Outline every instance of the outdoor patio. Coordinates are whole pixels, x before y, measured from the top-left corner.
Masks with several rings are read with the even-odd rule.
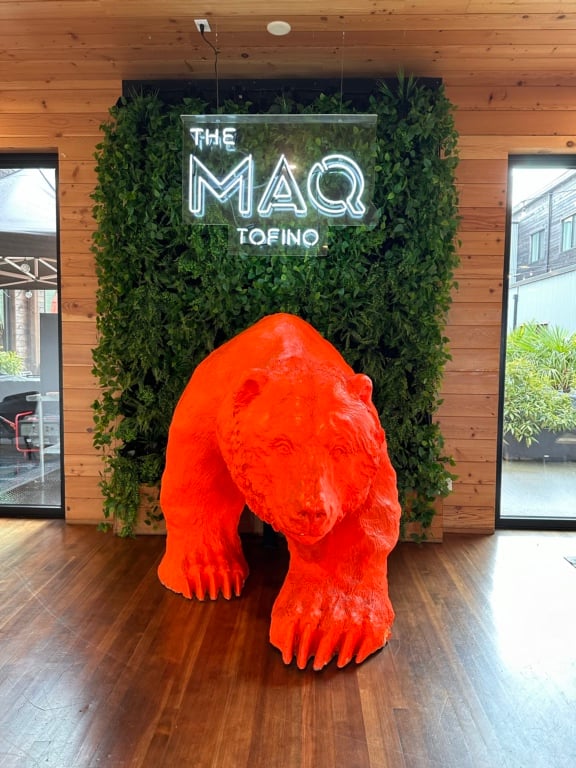
[[[502,461],[501,507],[501,518],[535,518],[576,519],[576,462],[514,461]]]

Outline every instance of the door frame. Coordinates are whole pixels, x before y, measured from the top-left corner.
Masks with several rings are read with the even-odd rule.
[[[497,529],[524,530],[576,531],[576,518],[560,518],[540,517],[518,518],[502,516],[501,500],[502,490],[504,396],[506,364],[506,353],[509,313],[517,310],[508,306],[512,236],[512,174],[515,169],[525,168],[530,169],[557,168],[576,169],[576,155],[510,155],[508,159],[506,210],[506,223],[502,304],[501,336],[499,366],[498,426],[497,439],[497,465],[496,486],[495,525]]]
[[[0,517],[11,518],[50,519],[63,519],[65,515],[64,454],[63,404],[62,337],[61,294],[60,224],[59,205],[59,175],[58,154],[52,151],[31,153],[10,151],[0,151],[0,168],[46,168],[54,171],[56,188],[55,201],[56,232],[55,247],[55,255],[57,267],[56,284],[58,306],[57,327],[59,399],[60,461],[60,503],[56,505],[31,504],[25,505],[0,504]]]

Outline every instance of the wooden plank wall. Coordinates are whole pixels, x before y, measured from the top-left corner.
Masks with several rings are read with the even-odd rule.
[[[70,522],[96,522],[102,518],[102,505],[98,484],[101,459],[94,451],[91,438],[92,424],[91,404],[97,394],[96,383],[91,374],[91,350],[96,341],[95,308],[96,279],[90,250],[93,225],[90,194],[95,183],[94,152],[100,137],[99,127],[108,115],[108,109],[117,99],[121,91],[121,80],[79,82],[51,79],[37,82],[0,82],[0,152],[57,151],[59,159],[59,192],[63,389],[64,430],[65,513]]]
[[[499,76],[490,71],[488,82],[482,84],[482,74],[475,73],[469,82],[465,74],[450,73],[445,79],[447,95],[456,106],[456,125],[460,135],[458,180],[460,199],[460,266],[457,272],[458,289],[455,293],[447,330],[452,356],[445,373],[439,417],[448,452],[458,461],[455,470],[458,476],[453,492],[444,502],[444,531],[493,532],[496,495],[500,348],[502,319],[508,160],[509,154],[574,153],[576,126],[576,89],[547,73],[545,85],[519,82],[508,72]]]
[[[574,152],[576,141],[576,88],[558,82],[547,72],[545,85],[515,84],[510,76],[501,78],[489,72],[472,76],[451,71],[445,79],[448,96],[457,107],[456,120],[460,136],[460,165],[458,174],[461,208],[461,264],[448,327],[452,359],[447,368],[442,393],[444,401],[438,414],[449,452],[456,458],[458,479],[444,505],[444,530],[449,531],[491,532],[494,528],[499,362],[505,230],[507,159],[510,152]],[[121,91],[119,80],[54,81],[0,83],[0,150],[57,150],[60,158],[60,196],[65,454],[65,480],[66,518],[71,522],[97,522],[102,517],[98,483],[100,460],[91,445],[92,415],[90,405],[97,394],[91,372],[91,351],[96,339],[94,298],[96,283],[90,247],[92,227],[90,192],[95,181],[93,153],[100,136],[98,128]]]

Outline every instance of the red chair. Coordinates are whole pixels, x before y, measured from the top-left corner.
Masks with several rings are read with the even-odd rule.
[[[15,449],[29,457],[31,453],[36,452],[40,449],[32,444],[30,432],[22,429],[23,425],[30,422],[30,417],[34,417],[36,412],[36,402],[26,400],[29,395],[37,395],[39,391],[28,391],[6,396],[0,403],[0,433],[15,440]]]

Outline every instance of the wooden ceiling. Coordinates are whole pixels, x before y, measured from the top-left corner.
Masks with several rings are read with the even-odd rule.
[[[354,77],[394,75],[399,69],[422,76],[443,77],[446,82],[461,84],[478,82],[573,85],[576,77],[576,0],[287,0],[283,4],[262,0],[213,0],[207,3],[190,0],[0,0],[0,81],[20,81],[196,78],[221,77]],[[279,19],[289,22],[293,31],[282,38],[267,33],[267,23]],[[212,30],[202,39],[193,19],[207,19]],[[217,60],[210,43],[218,50]]]

